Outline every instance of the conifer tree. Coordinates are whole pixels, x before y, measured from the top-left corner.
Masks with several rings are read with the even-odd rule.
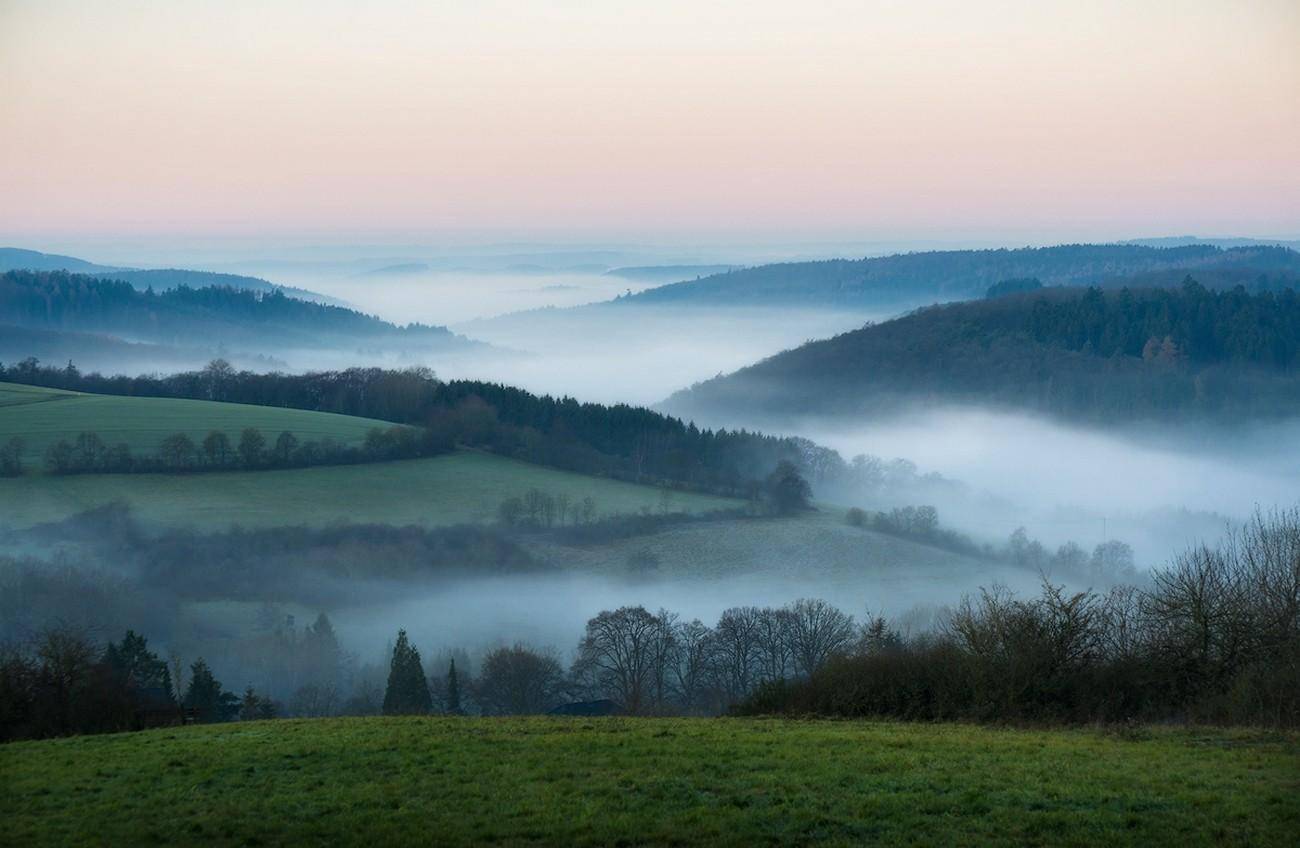
[[[450,668],[447,677],[446,704],[446,713],[454,715],[464,714],[462,709],[458,676],[453,658],[450,663]]]
[[[393,653],[383,705],[384,715],[427,714],[432,709],[432,700],[417,648],[410,644],[405,629],[399,631]]]
[[[221,683],[214,676],[204,660],[201,658],[191,665],[191,676],[183,701],[183,705],[196,711],[198,722],[213,722],[226,721],[238,715],[241,700],[234,694],[223,690]]]

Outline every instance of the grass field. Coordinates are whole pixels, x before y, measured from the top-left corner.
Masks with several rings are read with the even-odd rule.
[[[571,499],[594,498],[601,515],[657,508],[663,493],[656,488],[551,469],[484,453],[464,451],[428,459],[270,471],[178,474],[35,476],[0,480],[0,525],[19,528],[63,518],[117,500],[130,504],[139,518],[151,525],[223,528],[236,523],[248,527],[303,525],[320,526],[340,521],[436,526],[495,520],[500,501],[536,488],[552,494],[567,493]],[[671,493],[671,505],[676,509],[699,511],[737,506],[737,501],[705,495]]]
[[[360,444],[369,428],[393,426],[387,422],[335,414],[283,408],[182,399],[125,397],[85,394],[0,382],[0,444],[15,436],[23,438],[25,459],[30,471],[39,471],[47,446],[61,439],[72,441],[82,431],[96,432],[109,446],[125,442],[135,452],[151,456],[166,436],[183,431],[198,443],[210,430],[223,430],[235,443],[244,427],[256,427],[271,441],[282,431],[291,431],[302,440],[318,440],[328,437],[344,444]]]
[[[1142,845],[1293,845],[1300,830],[1300,739],[1241,731],[1155,729],[1117,736],[1094,730],[1024,731],[945,725],[771,720],[370,718],[243,723],[0,746],[6,791],[0,795],[1,843],[29,846],[80,844],[264,845],[285,844],[625,844]]]

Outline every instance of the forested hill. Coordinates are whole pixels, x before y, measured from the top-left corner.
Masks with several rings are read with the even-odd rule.
[[[441,438],[539,464],[644,483],[660,483],[731,495],[753,495],[760,482],[785,460],[822,485],[843,484],[854,470],[835,452],[802,439],[773,437],[744,431],[710,431],[645,408],[577,402],[573,399],[534,395],[524,390],[493,383],[465,380],[439,381],[426,369],[393,370],[365,368],[295,374],[236,371],[219,359],[200,371],[133,377],[84,374],[72,365],[50,368],[30,359],[0,366],[0,381],[109,395],[162,398],[187,398],[319,411],[424,426]]]
[[[1281,247],[1259,246],[1223,249],[1208,244],[1165,248],[1128,244],[1081,244],[1041,248],[923,252],[853,260],[836,260],[765,265],[664,286],[619,299],[618,303],[667,305],[698,303],[719,306],[792,306],[852,308],[906,307],[982,297],[991,286],[1006,279],[1037,278],[1046,286],[1096,285],[1106,288],[1142,285],[1176,284],[1190,271],[1210,289],[1239,285],[1273,290],[1300,285],[1300,253]]]
[[[1087,423],[1159,418],[1174,414],[1232,419],[1300,413],[1300,296],[1293,290],[1252,294],[1241,288],[1215,293],[1188,279],[1180,288],[1143,290],[1047,289],[995,299],[937,306],[784,352],[733,374],[699,384],[670,398],[664,406],[673,414],[766,421],[807,414],[885,415],[915,404],[978,404],[1033,410]]]
[[[390,341],[426,345],[457,346],[474,344],[444,328],[414,324],[400,327],[353,310],[292,298],[277,290],[262,292],[219,286],[193,288],[183,285],[163,291],[139,290],[128,282],[57,271],[10,271],[0,274],[0,323],[27,328],[102,333],[163,344],[231,344],[254,343],[258,346],[319,348],[341,343]]]
[[[343,305],[333,298],[303,289],[276,284],[257,277],[183,269],[142,269],[102,265],[74,257],[16,248],[0,247],[0,272],[14,270],[41,271],[64,271],[129,282],[137,289],[165,290],[182,286],[193,288],[217,286],[263,292],[279,291],[291,297],[338,305]]]

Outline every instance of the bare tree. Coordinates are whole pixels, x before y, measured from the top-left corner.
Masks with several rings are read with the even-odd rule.
[[[755,607],[736,607],[723,611],[714,632],[717,682],[725,697],[730,701],[736,701],[748,695],[757,681],[759,616],[761,611]]]
[[[674,684],[681,709],[688,714],[708,711],[712,677],[716,661],[716,641],[713,631],[697,619],[678,625],[675,637],[677,647],[676,661],[673,666]]]
[[[580,644],[574,668],[575,676],[588,678],[597,689],[613,697],[630,714],[643,714],[652,699],[656,664],[664,652],[660,643],[666,632],[659,618],[640,606],[602,612],[587,623],[585,634]]]
[[[844,650],[852,643],[855,633],[854,619],[826,602],[818,599],[800,599],[788,607],[790,644],[796,671],[809,677],[831,656]]]
[[[763,682],[788,678],[793,670],[792,659],[792,618],[790,610],[783,608],[769,608],[759,610],[756,620],[756,651],[759,677]]]
[[[548,652],[536,651],[520,642],[510,647],[500,647],[488,653],[483,661],[480,675],[473,688],[475,699],[487,714],[504,715],[544,714],[560,700],[564,681],[563,669],[558,660]]]

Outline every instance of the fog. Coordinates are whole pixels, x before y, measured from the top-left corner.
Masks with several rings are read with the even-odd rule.
[[[861,313],[838,313],[816,310],[745,308],[732,309],[634,306],[628,303],[514,314],[455,326],[457,332],[526,354],[510,361],[490,356],[459,360],[437,370],[444,376],[501,381],[539,393],[565,394],[593,402],[652,405],[684,386],[736,369],[809,340],[859,327],[873,316]]]
[[[590,616],[623,605],[642,605],[711,624],[730,606],[782,606],[802,597],[823,597],[860,620],[882,613],[904,629],[931,626],[939,609],[985,587],[999,585],[1030,594],[1045,575],[1002,559],[848,528],[840,508],[934,505],[942,526],[968,535],[974,542],[1001,545],[1019,527],[1051,551],[1070,540],[1085,549],[1117,539],[1134,547],[1138,567],[1157,566],[1191,544],[1214,541],[1255,507],[1294,506],[1300,495],[1300,420],[1220,431],[1168,422],[1121,430],[1072,426],[1030,415],[970,407],[927,409],[855,419],[759,420],[725,413],[699,423],[806,437],[850,460],[857,454],[911,461],[920,473],[942,476],[943,484],[890,491],[818,491],[822,511],[801,526],[768,519],[761,534],[723,524],[676,529],[585,547],[536,538],[512,539],[533,558],[529,570],[500,574],[502,563],[458,562],[467,572],[481,566],[490,577],[461,573],[430,579],[425,560],[393,565],[401,550],[358,541],[265,562],[275,580],[239,582],[239,594],[211,582],[189,585],[185,560],[152,564],[174,584],[139,589],[136,602],[110,615],[104,607],[84,609],[73,598],[79,577],[36,597],[53,620],[100,615],[102,627],[144,629],[165,649],[207,658],[231,688],[251,684],[283,698],[290,686],[264,670],[248,634],[265,606],[304,622],[327,612],[347,652],[379,664],[398,628],[405,628],[428,660],[454,650],[475,658],[492,647],[520,641],[552,649],[566,664]],[[393,322],[439,324],[492,346],[442,353],[347,350],[224,351],[241,367],[305,370],[369,364],[430,366],[440,377],[482,379],[587,401],[653,405],[694,382],[735,370],[793,346],[891,317],[889,313],[754,308],[652,307],[608,300],[647,285],[601,272],[608,265],[656,258],[653,253],[624,250],[547,254],[526,270],[531,254],[462,255],[409,270],[386,270],[412,256],[331,256],[317,261],[256,259],[224,266],[326,294]],[[52,542],[12,537],[8,555],[35,555],[51,574],[66,566],[127,581],[144,580],[122,549],[70,553]],[[404,579],[337,579],[320,561],[357,566],[411,569]],[[1076,572],[1046,577],[1076,590],[1095,585]],[[148,550],[151,516],[139,515],[142,528],[129,544]],[[671,255],[675,261],[735,260],[715,252]],[[654,569],[640,574],[630,564],[638,553],[653,554]],[[91,599],[124,594],[107,582]],[[208,540],[219,548],[238,536]]]
[[[279,270],[274,280],[328,294],[394,323],[417,322],[448,326],[455,332],[497,349],[464,355],[455,353],[379,358],[372,352],[361,354],[366,361],[430,366],[441,377],[491,380],[541,393],[572,396],[591,402],[653,404],[680,388],[741,367],[785,349],[890,316],[886,313],[754,308],[662,307],[607,303],[621,295],[651,287],[646,282],[592,272],[439,270],[393,273],[360,272],[342,276]],[[320,352],[281,353],[297,369],[338,366],[342,357]]]
[[[459,581],[439,588],[404,587],[386,600],[342,609],[331,615],[341,635],[356,648],[382,648],[400,625],[424,651],[464,650],[472,655],[519,641],[553,649],[566,661],[579,641],[587,620],[601,611],[639,604],[653,611],[661,608],[712,625],[724,610],[738,606],[780,607],[803,597],[825,598],[861,621],[881,613],[905,628],[928,629],[941,606],[956,604],[964,594],[978,592],[981,586],[1001,585],[1031,595],[1041,582],[1035,573],[1008,567],[963,575],[923,573],[911,581],[878,574],[855,580],[778,577],[767,576],[759,563],[751,573],[722,579],[673,579],[631,580],[574,573]]]
[[[921,473],[934,473],[962,484],[958,491],[937,497],[942,522],[982,540],[1003,539],[1019,526],[1051,546],[1071,539],[1087,547],[1115,537],[1134,546],[1141,565],[1157,565],[1185,546],[1217,540],[1228,523],[1243,520],[1254,508],[1292,507],[1300,498],[1300,420],[1224,428],[1166,423],[1141,427],[1104,429],[1073,426],[1038,416],[989,409],[943,407],[867,419],[807,419],[779,423],[723,416],[709,423],[751,427],[804,436],[839,451],[846,460],[860,453],[915,462]]]

